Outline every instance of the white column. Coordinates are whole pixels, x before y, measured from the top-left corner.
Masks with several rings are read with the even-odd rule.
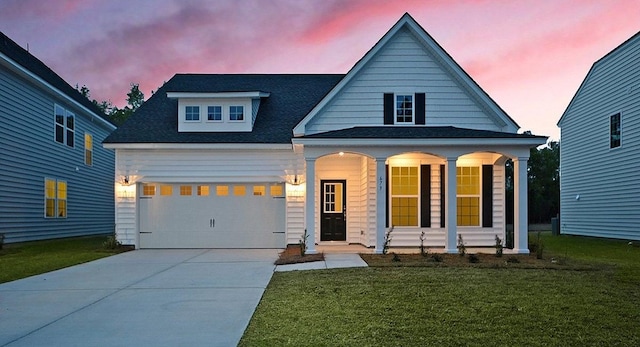
[[[528,157],[519,157],[513,160],[514,166],[514,252],[521,254],[529,254],[528,243],[528,211],[527,184],[528,180],[527,165]]]
[[[386,191],[386,165],[385,167],[386,158],[376,158],[376,231],[376,238],[375,253],[381,254],[383,250],[384,241],[386,230],[386,210],[387,206]]]
[[[457,171],[456,167],[457,157],[447,157],[447,163],[445,167],[446,185],[445,207],[446,205],[445,214],[446,227],[445,250],[446,253],[458,253],[457,246]]]
[[[306,188],[305,199],[306,197],[305,206],[305,225],[307,233],[307,241],[306,239],[307,248],[306,253],[311,254],[317,253],[315,246],[316,246],[315,237],[315,171],[315,158],[305,158],[306,162]]]

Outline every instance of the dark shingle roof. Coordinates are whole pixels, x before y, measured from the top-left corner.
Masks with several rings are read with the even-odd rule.
[[[325,75],[301,74],[240,74],[236,75],[218,74],[177,74],[166,83],[134,113],[132,117],[105,139],[104,143],[291,143],[292,130],[310,111],[344,76],[335,74]],[[270,96],[262,99],[252,132],[177,132],[177,100],[167,98],[167,92],[200,92],[205,93],[228,92],[242,92],[245,91],[260,91],[270,93]]]
[[[348,138],[357,139],[371,139],[375,138],[386,139],[427,139],[480,138],[545,138],[547,137],[527,134],[520,134],[483,130],[460,128],[449,126],[364,126],[350,128],[304,136],[303,138],[334,139],[344,139]]]
[[[99,108],[69,84],[41,61],[20,46],[0,31],[0,52],[27,70],[41,78],[52,86],[68,96],[72,99],[93,112],[110,123],[115,125]]]

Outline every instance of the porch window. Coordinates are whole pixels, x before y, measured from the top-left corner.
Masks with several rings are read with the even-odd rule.
[[[481,192],[480,185],[480,167],[457,167],[457,226],[480,226],[480,196]]]
[[[418,167],[391,167],[391,204],[392,226],[418,226],[418,214],[419,184],[419,172]]]

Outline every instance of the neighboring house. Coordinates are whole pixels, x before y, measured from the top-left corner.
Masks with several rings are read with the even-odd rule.
[[[114,152],[101,147],[101,141],[117,127],[108,121],[99,109],[39,60],[0,32],[0,233],[5,235],[6,243],[114,232]]]
[[[593,65],[557,124],[561,129],[560,164],[560,232],[566,234],[640,240],[640,32],[593,64]]]
[[[120,128],[105,139],[105,147],[116,150],[116,200],[117,234],[119,241],[141,248],[197,248],[201,247],[262,248],[298,244],[307,231],[308,252],[316,252],[316,245],[359,244],[382,252],[386,231],[393,227],[391,246],[419,246],[422,231],[427,246],[442,247],[448,252],[456,252],[457,235],[461,233],[467,246],[493,246],[496,235],[505,240],[505,161],[513,159],[515,167],[515,252],[527,254],[527,162],[530,148],[546,143],[546,137],[517,134],[518,126],[407,13],[346,75],[205,75],[177,74],[166,83]]]

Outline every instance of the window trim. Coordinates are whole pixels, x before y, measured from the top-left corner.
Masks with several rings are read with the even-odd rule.
[[[245,122],[246,118],[245,107],[245,105],[229,105],[228,110],[229,108],[229,112],[228,121],[234,123],[238,123]],[[232,114],[233,116],[234,112],[232,112],[232,108],[241,108],[242,112],[242,119],[232,119]]]
[[[86,166],[93,166],[93,161],[94,155],[93,157],[94,152],[93,147],[93,135],[89,133],[85,132],[84,141],[84,162]],[[90,146],[86,146],[88,142]],[[87,141],[88,137],[91,140]]]
[[[224,111],[223,113],[224,107],[221,105],[207,105],[207,117],[206,121],[208,122],[215,123],[220,123],[224,122]],[[214,108],[212,107],[216,107],[220,109],[220,119],[209,119],[209,115],[210,113],[209,108]]]
[[[415,93],[394,93],[394,100],[393,119],[395,125],[415,125],[416,118],[415,109],[415,99],[416,101]],[[407,122],[402,122],[398,121],[398,97],[406,97],[411,96],[411,121]],[[406,117],[404,114],[402,117]]]
[[[184,110],[184,116],[185,122],[194,123],[201,122],[201,112],[200,105],[185,105]],[[191,108],[197,108],[197,119],[188,119],[189,114],[191,114],[187,111]]]
[[[609,149],[612,150],[622,147],[622,112],[618,112],[609,116]],[[617,118],[618,129],[617,134],[614,134],[613,123],[614,125],[614,117],[618,117]],[[617,135],[617,140],[613,140],[615,135]],[[616,141],[618,145],[614,146],[614,141]]]

